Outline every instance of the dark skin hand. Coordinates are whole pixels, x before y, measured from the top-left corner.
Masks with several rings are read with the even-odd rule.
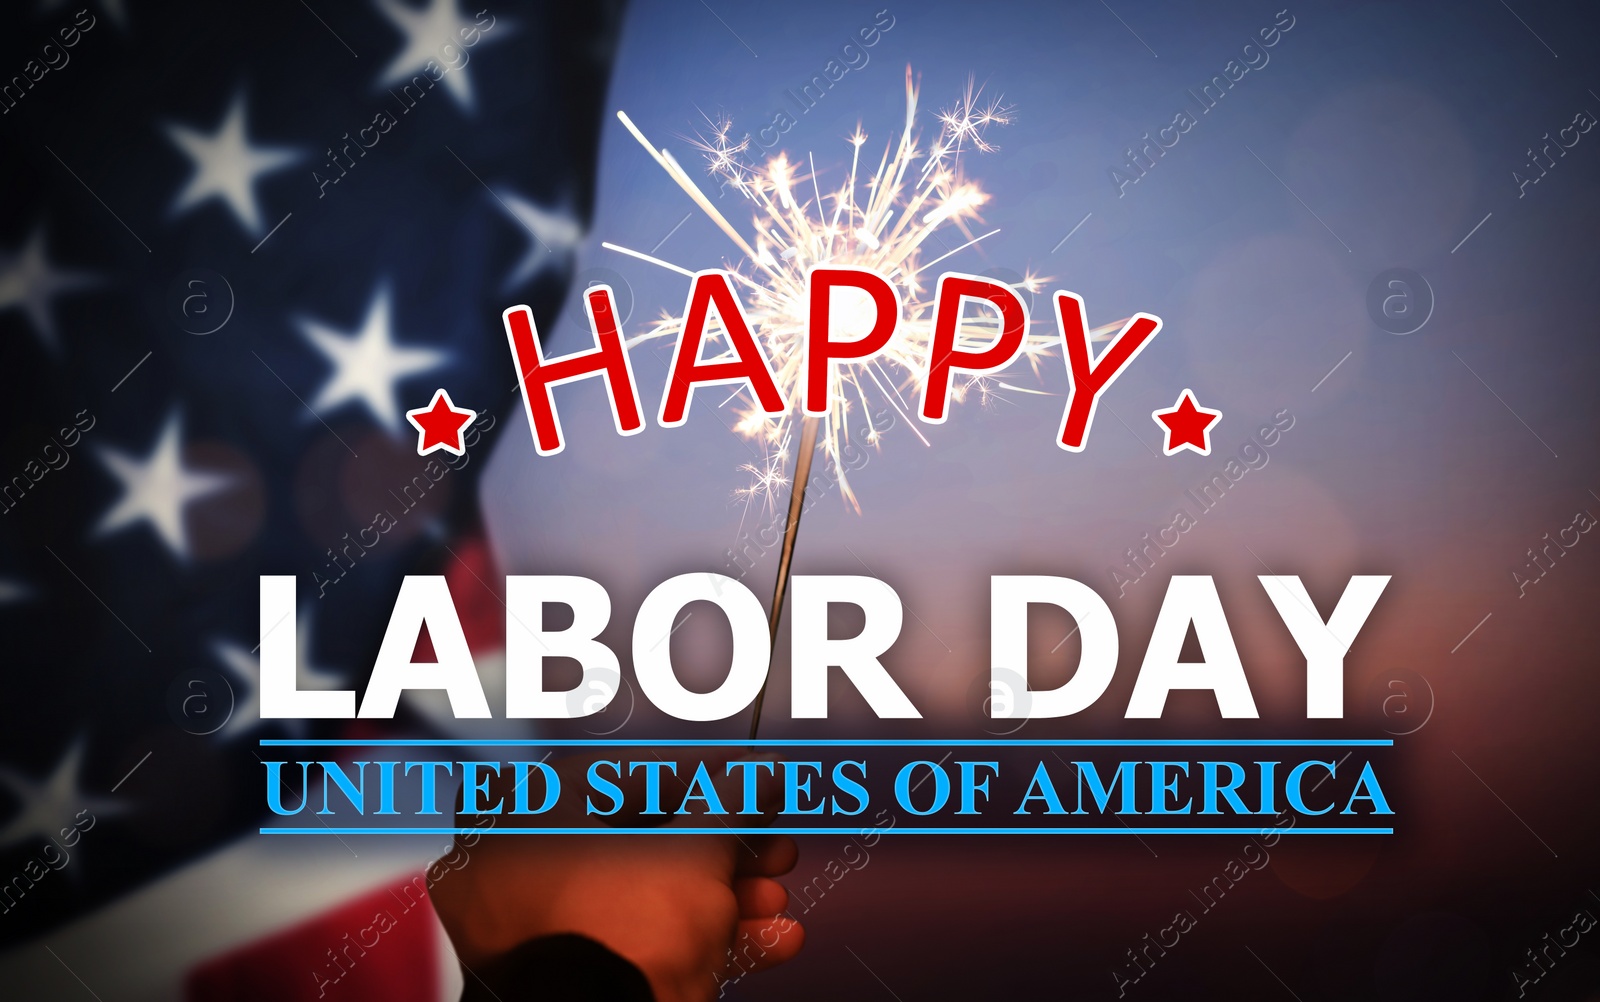
[[[757,971],[791,960],[805,940],[801,924],[780,916],[788,904],[788,892],[775,878],[793,869],[799,853],[795,842],[786,836],[721,834],[722,820],[692,815],[675,816],[667,827],[705,829],[705,834],[611,835],[598,818],[583,813],[584,761],[556,763],[564,787],[560,803],[547,814],[525,819],[497,818],[497,828],[519,822],[542,827],[593,825],[596,835],[530,835],[458,836],[457,852],[471,856],[462,869],[449,871],[430,888],[431,899],[463,965],[469,970],[533,938],[571,932],[597,941],[641,969],[659,1002],[705,1002],[717,996],[717,978],[739,973],[728,961],[730,949],[753,960]],[[685,789],[669,778],[663,791],[666,810],[674,811]],[[739,804],[737,783],[719,778],[716,784],[726,804]],[[760,817],[730,815],[723,821],[740,826],[764,823]],[[640,824],[640,820],[618,816],[610,820],[622,825]],[[631,804],[638,801],[636,790],[623,783]],[[494,803],[499,790],[493,783],[487,803]]]

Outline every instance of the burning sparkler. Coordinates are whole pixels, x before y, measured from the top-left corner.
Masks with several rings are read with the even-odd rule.
[[[846,502],[861,510],[841,459],[852,434],[846,419],[858,405],[864,422],[859,437],[876,447],[885,429],[874,424],[868,396],[886,401],[926,445],[908,412],[926,380],[936,301],[920,277],[927,269],[999,232],[996,228],[975,236],[972,230],[990,196],[963,173],[962,155],[994,151],[986,133],[1011,121],[1011,109],[969,85],[955,105],[938,114],[938,137],[924,149],[915,130],[918,92],[909,66],[906,75],[906,119],[898,139],[887,144],[875,168],[863,180],[861,156],[868,137],[858,129],[848,141],[852,149],[848,175],[838,188],[823,193],[813,159],[808,155],[804,173],[782,153],[759,168],[745,160],[749,139],[730,140],[731,123],[725,120],[694,141],[713,175],[721,177],[753,205],[753,243],[729,222],[667,150],[655,148],[623,111],[617,117],[662,168],[742,252],[746,260],[728,270],[744,290],[747,319],[776,368],[775,381],[792,408],[771,416],[747,398],[734,430],[760,443],[767,456],[762,464],[743,467],[754,478],[742,496],[770,502],[783,483],[790,484],[790,499],[769,626],[775,644],[807,482],[818,443]],[[833,367],[827,414],[807,417],[800,405],[808,304],[807,273],[817,266],[864,268],[897,285],[903,310],[881,355],[862,365]],[[1001,336],[1002,318],[988,312],[958,323],[955,350],[982,350]],[[955,401],[974,396],[986,403],[998,389],[1039,393],[984,374],[963,374],[951,389]],[[859,304],[836,303],[835,316],[843,315],[841,334],[864,336],[875,317],[872,301],[862,293]],[[666,315],[628,344],[682,336],[684,318]],[[1050,352],[1055,338],[1025,330],[1022,354],[1038,374],[1038,356]],[[603,246],[692,278],[694,271],[619,245]],[[1028,274],[1012,287],[1035,294],[1048,279]],[[1096,328],[1091,335],[1104,341],[1121,323]],[[759,724],[764,686],[755,703],[751,737]],[[793,474],[784,475],[797,429]],[[735,357],[724,335],[725,354],[707,363]],[[962,238],[954,247],[944,236],[952,230]]]

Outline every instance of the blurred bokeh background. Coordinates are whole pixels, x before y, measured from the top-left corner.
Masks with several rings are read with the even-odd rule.
[[[724,115],[762,151],[813,159],[822,189],[839,183],[858,124],[876,152],[903,124],[907,65],[930,113],[977,85],[1015,109],[993,152],[963,161],[993,196],[982,216],[1001,232],[941,265],[1080,293],[1095,325],[1145,310],[1166,327],[1104,399],[1083,454],[1054,445],[1068,379],[1059,361],[987,407],[968,401],[922,442],[900,422],[852,477],[860,513],[831,490],[805,514],[796,573],[871,574],[896,586],[907,623],[886,664],[927,719],[889,727],[838,685],[828,722],[790,722],[782,641],[763,736],[983,736],[990,574],[1060,574],[1088,582],[1113,605],[1123,645],[1116,681],[1083,715],[1026,724],[1029,737],[1392,737],[1393,838],[1290,838],[1203,916],[1192,894],[1242,853],[1244,838],[885,838],[841,881],[824,876],[846,839],[805,838],[794,884],[820,882],[800,960],[734,987],[738,998],[1115,997],[1131,957],[1187,908],[1200,920],[1125,992],[1152,998],[1472,999],[1585,997],[1600,981],[1593,933],[1570,945],[1575,912],[1596,913],[1595,602],[1600,593],[1600,488],[1593,308],[1600,100],[1591,7],[1553,3],[1043,4],[653,3],[579,14],[544,5],[462,12],[450,4],[159,6],[132,1],[88,8],[96,26],[0,120],[0,362],[12,392],[2,458],[32,485],[0,520],[0,616],[8,637],[0,864],[22,873],[53,817],[89,807],[105,826],[0,919],[5,971],[40,997],[162,998],[181,969],[426,861],[442,840],[261,838],[256,738],[289,733],[247,718],[258,573],[299,574],[305,662],[345,686],[365,679],[401,573],[443,572],[492,635],[504,612],[483,597],[505,573],[580,573],[607,586],[616,612],[605,639],[625,653],[634,609],[654,584],[686,570],[731,573],[766,600],[777,549],[753,542],[776,513],[738,497],[754,453],[714,390],[698,394],[685,427],[617,437],[597,381],[559,390],[567,452],[535,456],[498,319],[505,306],[529,302],[553,352],[589,344],[576,294],[600,280],[616,286],[630,335],[684,302],[685,278],[599,246],[631,246],[692,270],[739,262],[735,251],[614,119],[619,108],[692,171],[701,163],[691,140]],[[1159,722],[1121,719],[1168,576],[1216,577],[1262,717],[1221,723],[1209,697],[1174,696]],[[1303,659],[1254,578],[1297,573],[1326,610],[1353,573],[1394,578],[1347,661],[1345,721],[1306,723]],[[396,411],[423,405],[436,385],[497,421],[471,456],[340,575],[329,564],[420,467]],[[307,179],[382,108],[450,31],[479,25],[465,59],[332,185]],[[1163,456],[1151,413],[1186,388],[1223,413],[1210,456]],[[216,160],[221,194],[184,206],[185,179],[205,173],[180,129],[221,136],[242,94],[251,155]],[[686,680],[711,684],[726,656],[726,626],[692,615],[671,643]],[[0,56],[18,73],[72,16],[66,9],[15,11]],[[1062,679],[1078,654],[1069,620],[1039,615],[1031,639],[1037,673]],[[633,737],[691,733],[631,698],[589,726]],[[227,286],[230,321],[211,334],[182,304],[199,272],[208,296]],[[241,715],[212,732],[183,712],[183,695],[225,693]],[[664,346],[634,353],[647,412],[654,413],[669,357]],[[397,725],[409,734],[466,733],[419,700]],[[1143,570],[1129,560],[1183,510],[1194,523]],[[1186,111],[1194,124],[1155,160],[1129,158]],[[53,437],[75,461],[36,479],[23,471]],[[1210,507],[1195,495],[1236,456],[1246,469]],[[812,107],[795,96],[831,63],[848,67]],[[207,861],[249,858],[252,877],[205,876]],[[718,207],[745,226],[740,194],[706,184]],[[96,421],[75,449],[59,436],[84,408]],[[368,354],[330,354],[328,337],[368,344]],[[742,717],[692,734],[741,737]],[[1201,86],[1233,74],[1226,96],[1205,101]]]

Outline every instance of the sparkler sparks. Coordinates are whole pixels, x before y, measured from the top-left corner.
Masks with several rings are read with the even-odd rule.
[[[817,266],[865,268],[897,285],[903,309],[884,353],[864,364],[837,366],[830,377],[830,412],[817,418],[817,441],[846,502],[861,510],[841,460],[853,437],[876,448],[885,429],[874,424],[872,399],[887,403],[926,445],[909,413],[926,380],[934,315],[934,291],[920,277],[927,269],[999,232],[997,228],[973,235],[989,195],[963,172],[962,155],[995,151],[987,132],[1012,120],[1012,110],[969,84],[959,101],[936,116],[938,136],[924,149],[916,132],[918,90],[908,66],[906,76],[906,119],[899,137],[886,145],[875,169],[863,176],[862,153],[868,138],[859,128],[851,138],[849,174],[837,188],[824,192],[811,156],[803,165],[780,153],[760,168],[746,160],[750,140],[732,140],[729,120],[712,121],[709,133],[690,141],[705,159],[709,173],[726,180],[755,210],[748,240],[710,201],[668,150],[655,148],[623,111],[617,117],[664,170],[745,256],[728,269],[740,288],[749,324],[776,368],[775,381],[792,406],[785,415],[767,415],[745,393],[735,430],[763,445],[765,461],[743,467],[753,481],[735,496],[769,502],[788,479],[789,444],[807,419],[800,406],[808,300],[807,273]],[[840,290],[833,311],[843,336],[864,336],[873,326],[872,300],[855,289]],[[988,310],[958,324],[956,351],[988,348],[1001,334],[1001,318]],[[988,375],[964,374],[956,379],[952,398],[988,404],[1001,389],[1035,393]],[[666,314],[628,344],[681,337],[684,318]],[[1031,320],[1021,352],[1037,374],[1039,357],[1054,348],[1054,334],[1034,333]],[[604,242],[605,247],[690,277],[694,271],[625,247]],[[736,357],[721,331],[706,337],[723,351],[707,363]],[[1029,273],[1012,287],[1033,293],[1049,280]],[[1120,321],[1091,332],[1101,341],[1120,328]],[[861,423],[852,431],[848,419],[859,411]],[[961,236],[954,247],[946,237]]]

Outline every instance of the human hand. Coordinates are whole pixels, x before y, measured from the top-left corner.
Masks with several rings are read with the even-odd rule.
[[[705,1002],[717,994],[715,975],[725,976],[730,948],[749,939],[742,971],[760,970],[791,959],[803,944],[803,927],[781,914],[787,906],[788,892],[775,878],[794,867],[799,850],[789,837],[718,834],[719,822],[701,815],[682,815],[670,826],[705,828],[705,834],[618,835],[609,833],[595,818],[583,816],[575,802],[536,818],[540,826],[595,826],[594,835],[500,836],[476,841],[466,865],[443,876],[429,893],[461,960],[469,969],[538,937],[573,932],[599,942],[641,969],[659,1002]],[[582,776],[581,763],[558,763],[564,786]],[[723,791],[731,801],[737,791]]]

